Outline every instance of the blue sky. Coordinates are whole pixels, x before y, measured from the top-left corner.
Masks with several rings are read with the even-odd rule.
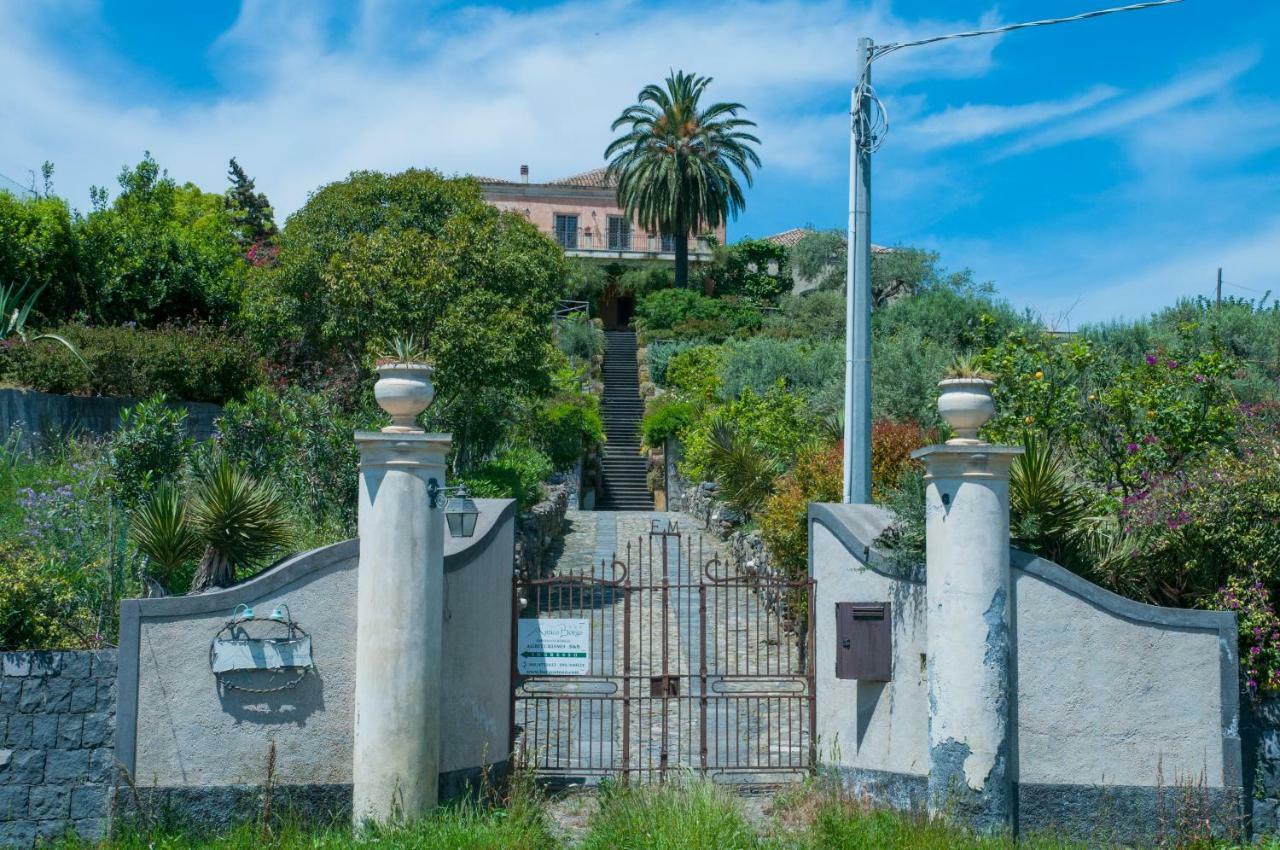
[[[89,184],[111,185],[120,168],[150,150],[175,177],[221,192],[227,159],[235,154],[283,214],[298,208],[311,190],[356,168],[395,170],[411,166],[512,177],[528,162],[536,181],[598,166],[611,121],[641,86],[675,67],[712,75],[715,98],[743,101],[761,126],[763,168],[730,237],[762,236],[794,226],[843,227],[847,200],[847,112],[855,39],[865,33],[880,43],[1098,8],[1106,0],[1035,0],[919,2],[566,2],[458,3],[108,2],[0,2],[0,173],[24,183],[46,158],[56,163],[56,188],[85,208]],[[874,242],[928,246],[1058,327],[1150,312],[1182,295],[1211,294],[1217,266],[1223,266],[1228,294],[1257,297],[1280,282],[1280,3],[1251,0],[1187,0],[1182,4],[1087,22],[898,52],[876,63],[875,83],[890,113],[891,131],[874,165]]]

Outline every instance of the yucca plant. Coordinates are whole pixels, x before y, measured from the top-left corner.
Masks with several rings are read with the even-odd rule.
[[[1023,440],[1023,454],[1014,460],[1010,472],[1011,535],[1016,545],[1072,568],[1086,566],[1090,552],[1107,546],[1105,526],[1095,512],[1086,492],[1073,478],[1063,456],[1048,443],[1029,433]]]
[[[205,544],[197,530],[188,518],[187,510],[176,487],[167,482],[157,487],[149,501],[130,512],[129,538],[132,543],[147,559],[148,567],[143,576],[149,595],[162,595],[164,588],[171,587],[175,575],[201,555]]]
[[[234,582],[236,568],[258,563],[276,554],[292,540],[292,529],[283,498],[273,485],[256,480],[224,458],[216,462],[208,475],[198,486],[189,509],[191,521],[206,547],[191,586],[193,592],[228,586]]]

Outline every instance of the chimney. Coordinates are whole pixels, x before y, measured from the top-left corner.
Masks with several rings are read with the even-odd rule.
[[[526,164],[522,164],[520,167],[520,174],[523,182],[527,184],[529,181],[529,166]]]

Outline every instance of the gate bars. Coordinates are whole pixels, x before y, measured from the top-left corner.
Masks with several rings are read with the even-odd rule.
[[[670,771],[698,771],[718,781],[746,784],[775,782],[808,774],[816,764],[816,703],[811,651],[813,582],[758,575],[718,575],[724,565],[717,555],[704,561],[700,535],[695,559],[693,537],[682,535],[677,524],[654,520],[650,529],[607,565],[601,561],[600,575],[578,572],[516,581],[513,607],[512,748],[542,779],[578,783],[615,775],[623,781],[662,781]],[[586,673],[549,672],[532,667],[522,675],[517,650],[519,623],[535,618],[584,620],[588,623]]]

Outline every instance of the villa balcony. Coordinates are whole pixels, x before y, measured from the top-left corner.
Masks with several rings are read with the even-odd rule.
[[[582,233],[575,239],[556,239],[564,250],[566,256],[605,261],[662,261],[675,262],[674,248],[668,240],[665,246],[660,238],[643,236],[610,245],[601,239],[596,239]],[[710,261],[712,257],[711,248],[704,239],[690,240],[689,257],[691,261]]]

